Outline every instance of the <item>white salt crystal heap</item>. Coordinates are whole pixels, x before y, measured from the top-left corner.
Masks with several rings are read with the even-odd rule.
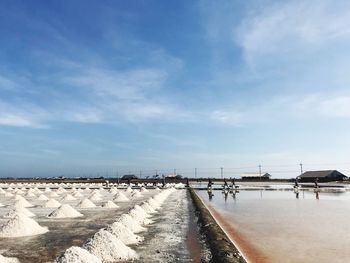
[[[140,189],[141,192],[149,192],[143,185]]]
[[[5,197],[13,197],[14,196],[11,192],[7,191],[5,194]]]
[[[56,200],[52,198],[51,198],[43,204],[42,207],[47,208],[56,208],[61,206],[61,203]]]
[[[141,209],[132,208],[128,213],[132,218],[140,224],[143,225],[148,225],[152,223],[153,223],[153,221],[147,218],[150,216],[141,208]]]
[[[114,195],[119,191],[115,188],[112,188],[108,191],[113,195]]]
[[[16,195],[15,198],[16,202],[15,200],[15,206],[28,207],[33,207],[33,205],[26,200],[26,199],[19,195]]]
[[[12,218],[19,213],[20,213],[28,217],[33,217],[36,215],[24,207],[19,205],[15,205],[13,210],[11,210],[6,214],[3,216],[6,218]]]
[[[50,192],[49,196],[52,197],[58,197],[59,196],[55,191],[51,191],[53,192]]]
[[[128,186],[125,191],[125,192],[130,193],[132,192],[132,188],[129,186]]]
[[[37,200],[44,201],[46,201],[50,199],[43,194],[41,194],[38,198]]]
[[[3,207],[4,206],[1,202],[0,205],[0,207]]]
[[[77,191],[76,190],[73,194],[74,197],[79,197],[77,198],[82,197],[83,197],[83,194],[81,192]]]
[[[8,221],[2,226],[0,228],[0,237],[19,237],[36,235],[45,233],[49,230],[47,229],[49,228],[40,226],[36,221],[24,215],[25,214],[18,213]]]
[[[100,201],[102,199],[102,195],[98,192],[94,192],[94,193],[90,195],[89,199],[93,201]]]
[[[87,198],[85,198],[79,202],[77,206],[79,208],[93,208],[97,206],[91,201]]]
[[[83,248],[87,250],[91,253],[98,257],[102,262],[113,262],[123,260],[128,260],[137,259],[138,257],[135,251],[128,247],[120,240],[115,236],[109,232],[105,230],[100,230],[90,239],[84,244]]]
[[[62,201],[73,201],[77,199],[70,194],[66,194],[62,199]]]
[[[156,210],[151,207],[147,202],[143,202],[141,205],[141,206],[147,213],[151,214],[156,213]]]
[[[141,192],[136,190],[132,192],[131,195],[132,198],[135,199],[143,197],[144,196],[140,193]]]
[[[54,263],[102,263],[102,261],[97,257],[85,249],[79,247],[73,246],[68,249],[67,249],[63,255],[55,259]]]
[[[142,227],[139,222],[138,222],[134,219],[128,214],[123,214],[115,221],[118,222],[119,222],[128,228],[134,233],[138,233],[144,231],[146,231],[146,228]]]
[[[114,196],[114,197],[113,201],[118,202],[126,202],[130,201],[130,199],[126,197],[123,193],[119,192]]]
[[[103,208],[112,208],[110,209],[114,208],[118,208],[119,206],[114,203],[115,202],[108,200],[110,201],[108,201],[103,204],[102,205]]]
[[[5,257],[1,255],[0,256],[0,263],[20,263],[20,262],[17,258],[9,257]]]
[[[128,228],[119,222],[114,222],[114,223],[109,226],[108,226],[106,230],[111,233],[119,239],[126,245],[135,244],[137,244],[143,241],[145,239],[144,238],[135,234]]]
[[[84,216],[76,210],[74,208],[67,204],[64,204],[62,205],[54,211],[47,216],[50,218],[72,218],[80,217]]]
[[[35,193],[28,191],[26,195],[24,196],[29,197],[36,197]]]
[[[5,192],[1,187],[0,189],[0,194],[6,194],[6,190]]]

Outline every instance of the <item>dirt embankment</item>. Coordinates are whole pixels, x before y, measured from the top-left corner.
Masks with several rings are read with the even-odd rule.
[[[206,237],[211,250],[212,256],[212,262],[229,263],[246,263],[245,259],[241,255],[237,249],[232,243],[214,219],[210,213],[196,194],[193,189],[189,189],[191,196],[197,211],[201,228],[204,233]]]

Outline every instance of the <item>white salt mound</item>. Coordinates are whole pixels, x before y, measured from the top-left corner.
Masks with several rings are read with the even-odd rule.
[[[14,195],[12,193],[8,192],[6,192],[5,195],[5,197],[12,197]]]
[[[73,201],[77,199],[70,194],[67,194],[63,199],[62,197],[62,201]]]
[[[19,237],[36,235],[45,233],[49,230],[47,229],[49,228],[40,226],[36,221],[20,213],[16,215],[4,224],[4,225],[0,227],[0,237]]]
[[[27,201],[27,200],[23,198],[24,199],[20,199],[16,200],[15,204],[14,205],[14,206],[23,207],[33,207],[33,205]]]
[[[89,198],[90,200],[95,201],[100,201],[101,199],[101,195],[97,193],[92,194]]]
[[[119,222],[114,222],[112,225],[108,226],[106,230],[114,235],[119,239],[126,245],[135,244],[137,244],[143,241],[145,239],[144,238],[135,234],[128,228]]]
[[[61,204],[61,203],[56,200],[52,198],[51,198],[46,202],[44,203],[42,207],[49,208],[56,208],[62,205]]]
[[[152,223],[154,222],[146,217],[150,216],[143,210],[143,212],[139,211],[134,208],[130,210],[128,214],[136,221],[140,224],[145,225],[147,225]]]
[[[55,259],[54,263],[102,263],[102,261],[94,255],[85,249],[79,247],[73,246],[68,249],[67,249],[63,255]]]
[[[102,204],[102,207],[105,208],[119,208],[119,206],[114,203],[115,202],[108,200],[110,201],[105,202],[107,203]]]
[[[123,260],[128,260],[137,259],[138,257],[135,251],[128,247],[120,240],[109,232],[105,230],[99,230],[93,237],[87,241],[83,247],[91,253],[98,257],[101,261],[106,262],[113,262]]]
[[[1,202],[0,205],[0,207],[3,207],[4,206]]]
[[[145,202],[141,204],[142,209],[144,209],[147,213],[152,214],[156,212],[156,210],[151,207],[147,202]]]
[[[139,191],[136,191],[134,192],[130,195],[134,198],[139,198],[143,196]]]
[[[3,216],[6,218],[12,218],[19,213],[20,213],[28,217],[33,217],[36,215],[24,207],[20,206],[15,206],[13,210],[9,211],[8,213]]]
[[[113,201],[118,202],[126,202],[130,201],[129,198],[126,197],[123,193],[119,192],[115,195],[115,196],[113,200]]]
[[[20,262],[17,258],[11,257],[5,257],[1,255],[0,256],[0,263],[20,263]]]
[[[97,206],[91,201],[87,198],[84,198],[83,200],[78,203],[77,207],[80,208],[93,208]]]
[[[51,192],[49,196],[52,197],[58,197],[59,195],[55,192]]]
[[[38,200],[42,201],[46,201],[50,199],[43,194],[41,194],[38,198]]]
[[[74,208],[67,204],[64,204],[62,205],[54,211],[47,216],[50,218],[72,218],[80,217],[84,216],[76,210]]]
[[[138,222],[129,215],[127,214],[123,214],[115,221],[118,222],[119,222],[128,228],[134,233],[138,233],[144,231],[146,231],[146,228],[142,227]]]

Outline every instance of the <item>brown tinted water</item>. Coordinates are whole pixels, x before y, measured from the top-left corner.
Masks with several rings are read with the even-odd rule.
[[[206,204],[228,233],[232,234],[232,238],[241,249],[250,262],[350,262],[350,192],[325,193],[321,191],[318,196],[312,191],[300,191],[298,200],[293,191],[263,191],[240,191],[235,198],[229,193],[226,199],[221,191],[213,191],[214,195],[210,200],[207,191],[197,191],[198,194]]]

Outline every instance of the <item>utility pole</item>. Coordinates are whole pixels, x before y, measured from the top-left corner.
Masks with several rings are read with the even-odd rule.
[[[260,181],[262,176],[261,168],[261,164],[259,164],[259,171]]]
[[[303,166],[302,162],[298,165],[300,165],[300,171],[302,175],[303,173]]]
[[[221,179],[223,179],[223,167],[220,168],[221,172]]]
[[[197,178],[197,168],[195,168],[195,178]]]
[[[142,171],[140,169],[139,175],[141,179],[142,177]]]
[[[174,176],[176,176],[176,169],[174,169]]]

